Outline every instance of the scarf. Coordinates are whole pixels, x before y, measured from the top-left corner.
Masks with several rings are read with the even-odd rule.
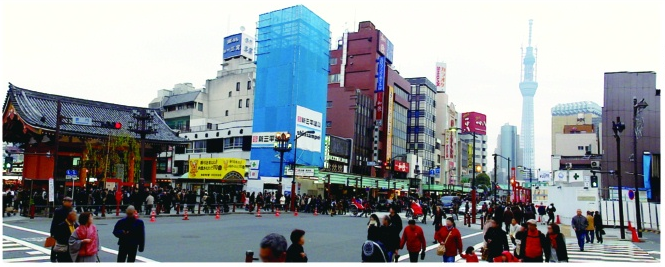
[[[551,233],[553,234],[548,234],[548,236],[551,242],[551,247],[555,249],[557,249],[557,245],[556,240],[557,234]]]

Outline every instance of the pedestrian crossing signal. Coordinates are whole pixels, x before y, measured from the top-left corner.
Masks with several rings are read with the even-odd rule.
[[[591,187],[593,188],[597,188],[598,186],[598,177],[595,175],[594,175],[590,177]]]

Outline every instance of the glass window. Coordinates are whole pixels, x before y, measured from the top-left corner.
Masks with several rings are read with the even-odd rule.
[[[226,110],[225,112],[225,116],[229,116],[229,110]]]
[[[228,96],[229,98],[232,97],[232,91],[229,91]]]
[[[202,103],[198,103],[198,111],[203,111],[203,104]]]
[[[231,149],[242,149],[243,137],[231,137],[229,138],[224,138],[223,144],[223,148],[224,150]]]
[[[237,82],[236,85],[236,91],[240,91],[240,82]]]
[[[330,75],[329,76],[329,84],[335,83],[339,83],[340,81],[340,74],[332,74]]]
[[[238,108],[241,108],[242,106],[242,99],[239,99],[238,106]]]
[[[248,98],[247,97],[245,105],[248,109],[250,104],[250,99]]]
[[[331,57],[330,60],[330,65],[336,65],[337,63],[337,58]]]
[[[247,90],[250,90],[252,86],[251,84],[253,83],[250,81],[248,81],[247,84]]]
[[[327,101],[327,108],[332,108],[332,101]]]
[[[326,121],[326,126],[327,128],[331,127],[332,123],[331,121]]]

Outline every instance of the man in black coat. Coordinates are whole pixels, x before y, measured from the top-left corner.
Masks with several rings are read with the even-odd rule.
[[[488,229],[484,236],[484,239],[487,244],[488,254],[488,261],[490,261],[496,257],[501,256],[503,251],[509,251],[508,241],[506,232],[502,230],[499,222],[492,220],[492,227]]]
[[[113,233],[118,239],[119,250],[118,251],[117,262],[135,262],[137,252],[143,252],[145,244],[145,227],[143,221],[135,218],[134,213],[136,212],[134,206],[129,206],[126,211],[127,217],[119,220],[114,227]]]
[[[55,210],[54,213],[50,228],[50,233],[51,237],[55,237],[55,231],[57,226],[65,221],[72,210],[72,204],[73,200],[69,197],[64,197],[62,207]],[[55,254],[52,247],[51,249],[51,256],[50,258],[51,262],[56,262],[56,252]]]
[[[77,217],[76,211],[73,208],[67,215],[65,220],[56,226],[55,226],[53,235],[57,243],[56,247],[65,246],[67,247],[66,251],[54,251],[56,256],[57,262],[72,262],[72,258],[70,254],[68,249],[69,245],[69,239],[72,234],[79,225],[76,221]]]

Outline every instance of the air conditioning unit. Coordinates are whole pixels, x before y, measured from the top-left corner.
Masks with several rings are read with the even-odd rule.
[[[600,169],[600,161],[591,161],[591,168],[594,169]]]
[[[177,174],[178,172],[178,167],[172,167],[172,174]]]

